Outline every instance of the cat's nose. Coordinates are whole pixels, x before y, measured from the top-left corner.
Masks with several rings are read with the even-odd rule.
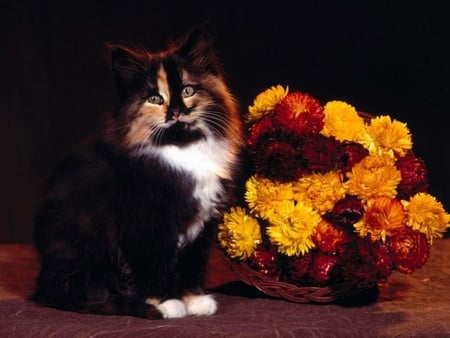
[[[180,115],[180,111],[177,109],[172,109],[174,110],[169,110],[169,111],[166,116],[166,122],[173,121],[178,121]]]

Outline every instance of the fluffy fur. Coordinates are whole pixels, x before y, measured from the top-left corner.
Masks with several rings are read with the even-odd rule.
[[[81,147],[62,161],[50,179],[46,193],[35,217],[35,244],[42,260],[33,299],[43,305],[66,310],[91,313],[128,315],[153,319],[213,314],[218,308],[212,296],[204,294],[202,287],[209,248],[222,212],[232,201],[234,182],[239,164],[242,130],[236,103],[225,83],[221,67],[207,39],[201,31],[194,31],[182,42],[171,46],[164,52],[155,53],[118,46],[111,46],[111,63],[120,98],[118,108],[107,122],[99,139]]]

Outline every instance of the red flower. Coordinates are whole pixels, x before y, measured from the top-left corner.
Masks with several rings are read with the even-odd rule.
[[[343,277],[345,280],[350,282],[359,288],[367,288],[371,287],[380,280],[380,273],[376,263],[377,259],[372,246],[368,241],[357,236],[350,245],[346,246],[346,250],[341,253],[342,257],[342,269]]]
[[[359,221],[362,216],[364,212],[364,209],[360,200],[355,197],[350,196],[337,202],[334,207],[330,214],[331,220],[334,224],[344,226],[348,225],[352,225],[358,221]]]
[[[429,258],[430,250],[430,246],[424,233],[414,230],[406,225],[404,231],[397,232],[388,240],[388,244],[392,252],[392,257],[397,269],[401,272],[409,274],[413,272],[414,270],[423,266]]]
[[[300,257],[294,257],[289,260],[287,264],[286,271],[288,278],[292,281],[297,284],[301,284],[303,279],[307,274],[309,270],[312,260],[312,254],[313,253],[309,252],[304,255]]]
[[[376,258],[376,265],[379,271],[381,276],[384,282],[392,272],[395,266],[389,246],[385,243],[379,242],[374,247],[374,254]]]
[[[327,137],[321,134],[312,134],[305,137],[304,141],[300,146],[300,155],[304,158],[308,172],[315,172],[324,173],[336,169],[337,164],[343,155],[342,150],[341,143],[332,137]]]
[[[262,136],[274,133],[276,129],[271,118],[266,117],[260,120],[251,127],[249,131],[249,136],[247,140],[247,145],[250,147],[256,147]]]
[[[340,169],[344,172],[349,172],[354,165],[360,161],[369,154],[368,150],[364,148],[361,144],[354,142],[344,142],[342,145],[342,151],[343,155],[340,161]]]
[[[301,160],[297,154],[297,151],[293,145],[287,142],[273,141],[269,137],[265,142],[261,142],[258,148],[259,152],[251,152],[250,154],[253,162],[254,172],[258,175],[269,178],[273,180],[284,181],[290,181],[298,178],[301,174],[302,166],[299,162]]]
[[[314,282],[320,285],[324,285],[328,282],[333,281],[333,277],[335,277],[335,271],[338,266],[339,259],[338,256],[333,255],[329,255],[319,251],[317,251],[314,255],[312,263],[309,270],[309,274],[313,281]]]
[[[258,246],[254,255],[249,260],[250,266],[256,271],[262,274],[275,280],[279,280],[280,272],[277,263],[277,254],[276,249],[266,250],[259,246]]]
[[[322,130],[324,123],[324,117],[323,108],[317,100],[305,93],[296,92],[292,92],[277,104],[275,108],[275,119],[284,132],[294,132],[295,134],[302,135],[306,133],[318,133]]]
[[[412,153],[408,153],[408,154],[396,161],[396,167],[400,170],[402,179],[398,186],[398,197],[401,199],[408,199],[412,196],[419,192],[426,192],[428,188],[427,172],[425,166],[424,162],[422,159],[415,157]]]

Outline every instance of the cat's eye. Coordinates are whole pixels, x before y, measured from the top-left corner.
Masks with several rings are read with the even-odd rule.
[[[164,102],[164,100],[162,96],[158,95],[151,95],[147,100],[149,103],[157,105],[162,105]]]
[[[192,86],[187,86],[182,89],[182,93],[181,94],[183,98],[187,98],[192,96],[194,95],[196,91],[194,87]]]

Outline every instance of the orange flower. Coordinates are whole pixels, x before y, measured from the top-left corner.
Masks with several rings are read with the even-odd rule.
[[[382,196],[369,199],[365,208],[365,213],[361,221],[357,222],[354,226],[357,231],[363,237],[367,235],[369,236],[372,242],[374,242],[380,239],[384,242],[386,240],[386,236],[390,236],[397,230],[403,228],[407,218],[407,215],[402,204],[399,200]]]
[[[350,237],[346,234],[342,228],[337,228],[327,221],[323,219],[316,228],[316,231],[312,237],[313,241],[320,250],[327,253],[332,253],[336,252],[339,246],[350,241]]]

